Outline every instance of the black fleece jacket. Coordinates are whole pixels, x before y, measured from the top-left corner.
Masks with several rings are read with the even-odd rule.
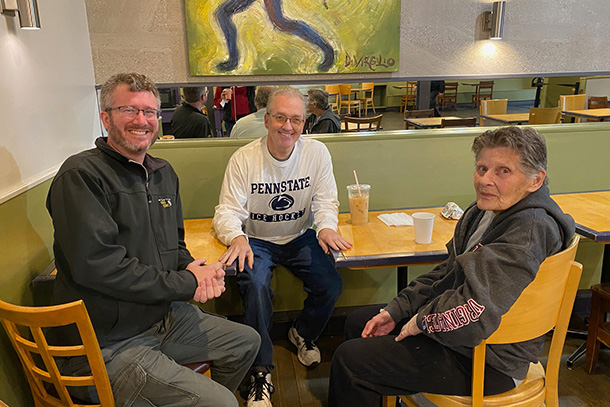
[[[58,272],[54,287],[54,299],[56,303],[64,303],[80,299],[84,300],[101,347],[135,336],[165,317],[172,301],[192,299],[197,285],[196,277],[185,267],[193,260],[185,245],[183,222],[177,175],[167,161],[146,155],[143,165],[128,159],[108,146],[105,138],[98,138],[94,149],[82,152],[67,159],[53,180],[47,199],[47,207],[53,220],[55,262]],[[60,342],[73,343],[75,332],[67,329],[60,334]]]

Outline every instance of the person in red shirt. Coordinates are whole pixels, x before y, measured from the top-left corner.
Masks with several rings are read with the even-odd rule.
[[[230,136],[231,131],[237,120],[249,114],[257,111],[254,101],[255,93],[255,86],[232,86],[230,87],[216,87],[214,99],[214,106],[218,109],[223,110],[223,120],[225,124],[226,136]]]

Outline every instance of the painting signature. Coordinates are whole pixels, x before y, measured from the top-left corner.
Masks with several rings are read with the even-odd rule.
[[[379,55],[368,55],[364,56],[352,55],[346,52],[345,63],[345,67],[354,66],[357,68],[361,66],[366,67],[371,71],[376,71],[376,68],[381,67],[386,68],[394,66],[397,62],[392,58],[386,58]]]

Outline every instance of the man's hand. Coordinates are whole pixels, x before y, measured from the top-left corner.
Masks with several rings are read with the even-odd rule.
[[[198,286],[192,299],[198,302],[205,302],[208,300],[219,297],[225,290],[225,284],[224,277],[225,273],[220,262],[216,262],[209,265],[205,265],[206,259],[196,259],[188,265],[186,269],[194,274],[198,282]]]
[[[252,250],[245,236],[241,235],[234,238],[231,242],[231,244],[225,253],[220,257],[219,261],[226,265],[231,265],[237,258],[238,262],[238,271],[242,272],[244,269],[245,261],[247,260],[248,267],[252,269],[254,259]]]
[[[418,328],[416,321],[417,317],[417,314],[411,318],[402,328],[400,333],[399,334],[395,339],[396,341],[400,341],[409,336],[414,336],[419,334],[423,332]]]
[[[361,335],[363,339],[364,338],[368,338],[388,335],[395,327],[396,324],[388,312],[384,310],[369,320],[366,325]]]
[[[337,251],[350,249],[353,244],[342,237],[335,231],[329,228],[324,228],[319,231],[318,236],[318,240],[320,245],[323,249],[325,253],[329,253],[329,248]]]

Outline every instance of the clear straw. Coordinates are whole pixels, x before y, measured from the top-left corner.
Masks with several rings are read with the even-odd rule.
[[[358,179],[355,168],[353,171],[354,176],[358,191],[360,197],[361,195],[362,197],[361,189],[359,184]]]

